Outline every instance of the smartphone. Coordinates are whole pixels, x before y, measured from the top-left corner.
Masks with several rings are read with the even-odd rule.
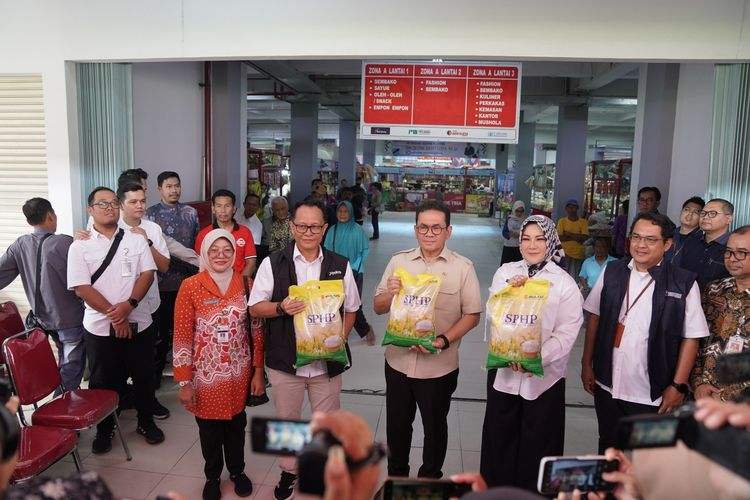
[[[717,361],[717,374],[718,382],[726,385],[744,382],[750,379],[750,349],[739,353],[727,354],[719,357]]]
[[[603,472],[617,471],[619,464],[619,460],[608,462],[604,456],[585,456],[583,457],[545,457],[541,460],[538,479],[538,491],[543,495],[556,495],[560,492],[570,492],[577,488],[582,492],[591,491],[610,491],[614,489],[615,484],[603,480],[601,476]]]
[[[295,455],[307,444],[312,440],[312,435],[309,421],[291,420],[257,417],[253,417],[251,421],[251,435],[252,451],[259,453],[281,455]]]
[[[649,414],[624,417],[619,420],[616,428],[615,447],[622,450],[630,450],[644,448],[674,447],[681,433],[682,419],[672,414],[665,414],[659,415]]]
[[[448,500],[452,498],[459,498],[467,493],[471,492],[471,485],[463,483],[455,483],[449,480],[410,479],[408,478],[390,478],[385,481],[383,488],[383,500],[409,499],[411,498],[435,500]]]
[[[129,322],[128,325],[130,329],[131,333],[131,338],[134,338],[138,333],[138,323],[136,322]],[[110,323],[109,333],[111,337],[116,337],[114,326]]]

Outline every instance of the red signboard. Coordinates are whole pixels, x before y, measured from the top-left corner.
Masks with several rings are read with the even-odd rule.
[[[362,138],[453,141],[472,142],[518,143],[518,121],[520,102],[521,64],[499,63],[440,63],[368,62],[363,62],[361,133]]]

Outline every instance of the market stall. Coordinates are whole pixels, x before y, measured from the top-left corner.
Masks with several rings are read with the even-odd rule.
[[[532,177],[527,180],[531,191],[531,214],[541,214],[550,217],[553,209],[555,170],[555,164],[545,164],[532,166],[533,172]]]
[[[616,160],[598,160],[587,163],[584,185],[585,190],[584,209],[585,216],[598,212],[604,212],[608,218],[614,217],[617,213],[621,202],[629,198],[632,163],[632,158]]]

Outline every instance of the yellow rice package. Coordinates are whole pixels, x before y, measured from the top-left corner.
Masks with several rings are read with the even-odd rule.
[[[431,345],[435,338],[435,307],[442,279],[438,276],[427,274],[419,274],[415,277],[399,266],[394,274],[401,279],[402,288],[392,300],[389,319],[383,340],[382,345],[391,344],[401,347],[407,347],[415,345],[420,345],[433,352],[437,350]]]
[[[319,281],[311,280],[302,285],[294,285],[289,287],[289,294],[290,298],[305,302],[305,309],[294,316],[294,320],[296,335],[296,358],[295,369],[320,360],[335,361],[347,366],[349,365],[343,329],[343,323],[340,310],[344,302],[344,289],[343,280],[325,280]]]
[[[542,337],[542,313],[548,297],[549,281],[529,279],[521,287],[508,286],[492,295],[487,304],[487,321],[490,327],[490,340],[486,369],[507,368],[511,362],[518,363],[534,375],[543,376],[541,353]]]

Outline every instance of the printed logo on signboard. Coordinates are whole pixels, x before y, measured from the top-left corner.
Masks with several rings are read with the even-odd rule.
[[[448,136],[464,136],[464,137],[469,135],[467,131],[452,130],[448,130],[447,133]]]
[[[371,134],[376,135],[390,135],[390,127],[371,127]]]
[[[408,132],[409,135],[418,135],[418,130],[416,129],[409,129]]]

